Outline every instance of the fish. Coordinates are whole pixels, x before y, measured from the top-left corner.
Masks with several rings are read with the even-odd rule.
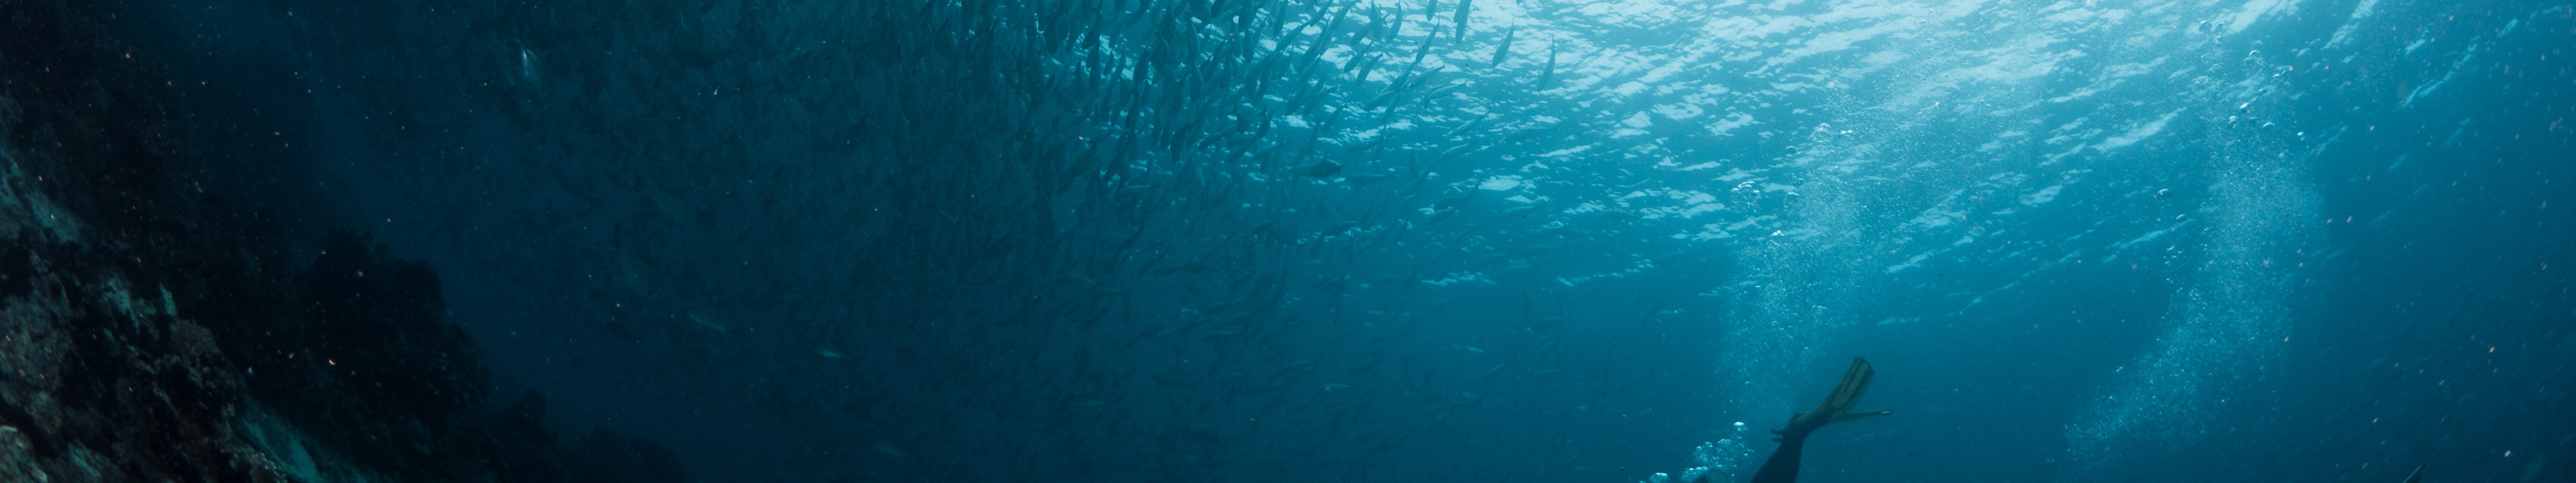
[[[1469,16],[1472,9],[1473,0],[1460,0],[1455,13],[1454,17],[1456,29],[1456,34],[1452,37],[1463,41],[1469,29]]]

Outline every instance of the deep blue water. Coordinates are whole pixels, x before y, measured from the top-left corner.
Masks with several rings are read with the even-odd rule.
[[[2425,463],[2428,482],[2576,482],[2576,122],[2576,7],[2551,1],[1613,1],[1495,0],[487,1],[127,0],[117,8],[138,49],[168,65],[210,164],[208,189],[274,210],[306,244],[334,226],[357,226],[439,270],[452,319],[471,329],[504,389],[543,392],[561,433],[602,425],[669,445],[699,481],[1639,481],[1705,464],[1746,465],[1771,449],[1763,433],[1819,399],[1850,356],[1869,357],[1879,376],[1863,406],[1895,415],[1829,426],[1807,445],[1805,481],[2390,481]],[[1694,461],[1697,446],[1749,436],[1748,451]]]

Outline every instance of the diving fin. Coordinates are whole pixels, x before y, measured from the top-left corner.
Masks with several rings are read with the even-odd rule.
[[[1892,411],[1886,410],[1852,413],[1846,413],[1835,417],[1831,422],[1840,422],[1861,419],[1869,417],[1891,414]]]
[[[2420,463],[2419,466],[2405,479],[2403,483],[2420,483],[2425,465]]]
[[[1866,391],[1875,372],[1866,360],[1856,357],[1834,389],[1814,411],[1796,414],[1786,428],[1774,432],[1785,435],[1795,432],[1801,436],[1830,423],[1889,414],[1889,411],[1850,412],[1852,408]]]

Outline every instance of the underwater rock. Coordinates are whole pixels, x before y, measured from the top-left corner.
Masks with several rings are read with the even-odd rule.
[[[266,216],[201,194],[182,118],[154,65],[117,43],[79,2],[0,0],[0,69],[0,362],[0,481],[211,481],[215,482],[428,481],[554,482],[603,472],[583,465],[599,460],[651,476],[643,481],[681,481],[678,463],[650,440],[618,439],[628,449],[621,458],[582,457],[567,469],[544,422],[544,399],[531,391],[502,406],[488,401],[492,385],[470,336],[445,318],[436,275],[423,264],[401,260],[359,231],[334,232],[300,269],[278,226]]]

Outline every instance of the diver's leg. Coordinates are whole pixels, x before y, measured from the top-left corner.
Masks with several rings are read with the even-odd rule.
[[[1782,437],[1778,448],[1755,473],[1749,483],[1794,483],[1799,469],[1804,437]]]
[[[1752,478],[1751,483],[1794,483],[1799,467],[1804,439],[1814,431],[1830,423],[1888,414],[1888,411],[1849,412],[1864,393],[1874,375],[1874,371],[1865,359],[1856,357],[1834,389],[1814,411],[1795,414],[1786,426],[1774,432],[1781,444]]]

